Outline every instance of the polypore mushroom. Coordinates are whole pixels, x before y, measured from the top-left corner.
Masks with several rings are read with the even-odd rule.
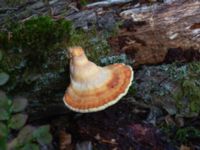
[[[69,52],[71,56],[70,63],[70,76],[71,82],[65,93],[63,100],[67,107],[74,111],[83,113],[90,112],[94,112],[102,110],[118,102],[127,92],[131,84],[133,77],[133,72],[131,67],[122,63],[118,63],[110,65],[103,67],[98,66],[92,62],[88,60],[82,48],[80,47],[74,47],[69,49]]]

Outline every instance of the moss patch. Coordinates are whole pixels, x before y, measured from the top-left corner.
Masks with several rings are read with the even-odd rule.
[[[174,98],[176,99],[177,105],[179,109],[184,109],[188,107],[191,113],[199,113],[200,111],[200,89],[200,63],[198,62],[193,62],[184,67],[181,68],[179,73],[177,73],[176,77],[180,85],[180,90],[176,93],[174,93]]]
[[[29,88],[24,86],[29,86],[36,81],[40,80],[44,74],[56,74],[65,72],[67,67],[68,62],[67,55],[67,48],[73,46],[81,46],[85,49],[89,59],[96,63],[100,64],[100,58],[108,55],[110,51],[110,48],[107,42],[107,38],[113,33],[95,31],[96,29],[86,32],[80,29],[73,28],[73,24],[69,21],[63,19],[55,21],[50,17],[46,16],[32,18],[24,22],[10,22],[4,26],[0,33],[0,42],[5,44],[0,45],[2,61],[0,63],[0,71],[8,73],[10,75],[10,79],[8,83],[4,86],[4,90],[9,91],[16,89]]]

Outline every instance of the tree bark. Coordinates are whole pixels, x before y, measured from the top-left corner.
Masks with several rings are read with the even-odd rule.
[[[133,58],[135,62],[135,66],[142,64],[157,64],[162,62],[166,60],[166,58],[173,57],[177,57],[182,61],[196,60],[200,60],[200,0],[179,0],[170,4],[154,5],[137,8],[135,8],[121,12],[121,17],[126,21],[122,27],[119,34],[109,40],[112,47],[115,51],[125,52],[126,53]]]

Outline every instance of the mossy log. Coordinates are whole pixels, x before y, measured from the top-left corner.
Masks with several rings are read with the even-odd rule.
[[[200,1],[196,0],[180,0],[169,4],[154,5],[141,7],[132,9],[126,10],[120,13],[121,16],[125,21],[118,35],[110,39],[110,43],[112,47],[115,51],[124,52],[133,58],[136,66],[143,64],[157,64],[162,62],[169,58],[170,60],[177,59],[181,61],[200,60]]]

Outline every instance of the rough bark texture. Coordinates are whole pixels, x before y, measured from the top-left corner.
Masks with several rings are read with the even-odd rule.
[[[192,58],[195,59],[199,59],[200,55],[200,1],[196,0],[182,0],[171,3],[173,4],[154,5],[150,7],[141,8],[139,9],[135,8],[121,12],[121,16],[126,20],[118,36],[114,37],[110,39],[110,43],[116,51],[124,52],[128,54],[135,60],[135,65],[137,66],[141,64],[157,64],[163,62],[173,50],[176,51],[182,51],[176,55],[181,55],[182,57],[186,57],[189,55],[198,55]]]

